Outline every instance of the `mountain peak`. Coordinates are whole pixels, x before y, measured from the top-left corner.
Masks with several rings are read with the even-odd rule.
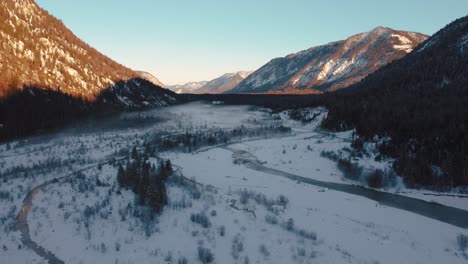
[[[369,31],[370,32],[375,32],[379,33],[384,32],[394,31],[394,30],[388,27],[380,26],[378,26]]]

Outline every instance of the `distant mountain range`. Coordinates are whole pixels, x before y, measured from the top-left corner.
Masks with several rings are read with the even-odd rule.
[[[178,93],[187,93],[204,94],[202,93],[220,94],[229,91],[235,87],[252,73],[251,71],[240,71],[233,73],[227,73],[221,76],[210,81],[192,82],[187,83],[182,85],[177,85],[167,86],[167,88]]]
[[[199,94],[205,93],[209,93],[218,94],[223,93],[232,89],[238,85],[242,81],[249,76],[253,72],[243,71],[233,73],[228,73],[221,76],[206,83],[198,89],[193,92]]]
[[[143,83],[140,74],[110,59],[82,41],[76,36],[60,21],[41,8],[32,0],[2,0],[0,4],[0,63],[0,98],[13,93],[26,86],[32,86],[39,88],[53,90],[78,98],[84,98],[91,101],[101,99],[100,103],[104,103],[111,101],[119,101],[123,106],[135,107],[158,106],[170,104],[174,101],[173,93],[159,87],[160,82],[143,75],[143,79],[148,79],[151,83]],[[148,99],[143,99],[136,94],[143,85],[146,89],[145,94],[150,95]],[[133,102],[131,98],[141,98]],[[107,90],[114,91],[113,96]],[[106,96],[100,96],[105,91]],[[154,101],[149,100],[158,98]]]
[[[201,81],[197,82],[189,82],[184,84],[168,85],[167,84],[166,88],[175,92],[179,94],[188,93],[192,93],[196,90],[200,88],[208,82],[209,81]]]
[[[325,45],[315,47],[281,58],[273,59],[252,74],[227,93],[269,93],[273,92],[288,93],[317,93],[341,89],[357,82],[388,63],[401,58],[410,52],[429,36],[413,32],[399,31],[384,27],[378,27],[370,31],[352,36],[345,40],[333,42]]]

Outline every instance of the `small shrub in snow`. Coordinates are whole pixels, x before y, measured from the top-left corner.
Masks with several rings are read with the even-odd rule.
[[[202,194],[200,190],[199,191],[198,187],[195,186],[191,191],[190,193],[193,199],[197,200],[201,198]]]
[[[396,176],[393,170],[389,169],[390,170],[383,170],[377,169],[367,176],[367,185],[372,188],[378,188],[391,187],[396,185],[397,179],[396,181]]]
[[[107,252],[107,248],[105,244],[103,243],[101,243],[100,248],[101,253],[104,254]]]
[[[250,193],[246,190],[244,190],[240,192],[240,203],[246,205],[250,197]]]
[[[245,189],[239,191],[240,201],[241,204],[247,204],[250,199],[254,200],[256,203],[262,205],[266,207],[268,211],[275,213],[279,211],[287,205],[289,201],[288,200],[284,195],[280,195],[276,200],[267,198],[264,194]]]
[[[378,162],[380,162],[384,159],[382,155],[379,154],[375,156],[374,160]]]
[[[364,146],[364,140],[362,138],[358,137],[357,137],[352,141],[351,146],[352,147],[357,150],[360,151],[362,151]]]
[[[459,247],[459,248],[461,251],[465,251],[468,247],[468,236],[463,234],[459,234],[457,237],[457,243]]]
[[[284,222],[281,226],[285,229],[290,232],[292,232],[301,237],[305,239],[313,240],[316,241],[317,239],[317,234],[314,232],[301,229],[296,229],[295,227],[294,220],[291,218],[289,218],[288,221]],[[277,219],[273,220],[275,218],[269,217],[267,214],[266,219],[266,221],[270,223],[269,221],[277,221]],[[268,217],[268,221],[267,219]]]
[[[237,260],[239,258],[240,254],[244,249],[243,242],[241,237],[240,234],[237,234],[234,238],[232,242],[232,249],[231,253],[233,258]]]
[[[294,229],[294,220],[291,218],[289,218],[285,225],[285,228],[289,231],[293,231]]]
[[[205,189],[206,192],[210,192],[216,194],[218,193],[218,190],[213,185],[207,184],[209,185],[206,185],[204,189]]]
[[[11,192],[5,191],[0,191],[0,200],[6,200],[12,202],[13,202],[14,198],[13,197],[10,193]]]
[[[367,183],[369,187],[374,188],[382,188],[383,184],[383,172],[380,170],[378,169],[374,171],[367,177]]]
[[[339,170],[343,173],[344,177],[353,180],[357,181],[361,179],[363,169],[356,163],[349,161],[351,160],[345,159],[339,159],[337,163],[338,167]]]
[[[182,198],[183,199],[181,199],[177,201],[172,201],[170,202],[170,206],[174,209],[180,209],[191,208],[192,206],[193,205],[191,200],[184,194]]]
[[[323,150],[322,152],[321,150],[320,156],[331,160],[333,161],[337,161],[341,158],[340,154],[342,153],[338,154],[337,152],[333,151],[329,151]]]
[[[278,219],[276,216],[272,215],[269,215],[269,214],[265,216],[265,221],[270,224],[274,225],[278,224]]]
[[[191,216],[190,218],[192,222],[199,224],[203,227],[205,228],[209,228],[211,225],[211,223],[208,217],[203,213],[198,213],[196,214],[191,214]]]
[[[71,215],[72,214],[68,211],[67,210],[64,214],[64,221],[68,220]]]
[[[177,262],[177,264],[188,264],[188,260],[184,257],[180,257]]]
[[[165,262],[168,263],[172,263],[172,253],[173,252],[169,251],[166,256],[165,258]]]
[[[218,232],[221,237],[224,237],[225,235],[225,226],[223,225],[218,228]]]
[[[210,214],[212,217],[216,216],[217,214],[216,210],[212,210]]]
[[[203,263],[210,263],[214,261],[214,256],[212,252],[208,249],[203,247],[198,247],[198,254],[199,260]]]
[[[304,230],[300,229],[302,230],[297,231],[297,234],[303,238],[311,240],[317,240],[317,235],[316,233],[312,231],[308,231]]]
[[[277,200],[277,204],[281,206],[286,207],[289,201],[287,197],[283,195],[280,195]]]
[[[306,253],[306,250],[303,248],[298,248],[297,253],[299,257],[305,257]]]
[[[266,257],[270,256],[270,253],[264,244],[262,244],[259,249],[263,256]]]

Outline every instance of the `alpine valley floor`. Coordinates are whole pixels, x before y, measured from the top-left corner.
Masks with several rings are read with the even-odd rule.
[[[351,159],[365,173],[376,169],[390,170],[392,159],[376,159],[375,143],[367,142],[364,153],[355,156],[350,146],[353,132],[331,133],[318,127],[327,110],[319,108],[303,110],[316,118],[307,125],[291,120],[287,112],[272,113],[268,110],[245,106],[230,106],[193,103],[138,113],[128,113],[104,122],[84,123],[78,128],[64,130],[58,133],[20,140],[1,145],[0,170],[0,263],[155,263],[437,263],[467,263],[468,257],[456,241],[458,236],[467,234],[468,197],[456,190],[450,193],[440,193],[406,188],[398,176],[385,188],[378,190],[363,187],[364,181],[349,179],[327,152]],[[159,216],[149,222],[140,216],[133,192],[119,188],[117,180],[117,163],[126,161],[133,146],[139,150],[156,139],[181,134],[200,133],[213,134],[234,129],[251,132],[222,143],[189,150],[181,143],[178,147],[158,151],[148,159],[156,165],[162,159],[172,161],[179,181],[173,180],[167,183],[169,201]],[[399,199],[420,205],[415,211],[400,204]],[[265,134],[267,128],[288,127],[292,130]],[[374,196],[380,193],[387,199],[380,201]]]

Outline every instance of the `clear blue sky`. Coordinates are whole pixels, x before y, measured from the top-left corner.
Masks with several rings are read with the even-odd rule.
[[[390,1],[376,0],[248,0],[84,0],[76,1],[36,0],[39,5],[61,20],[84,41],[115,60],[133,69],[150,71],[164,83],[170,84],[212,79],[225,73],[243,70],[254,70],[274,58],[333,41],[347,38],[351,35],[369,30],[379,25],[403,30],[416,31],[430,35],[457,18],[468,15],[468,0],[394,0]]]

